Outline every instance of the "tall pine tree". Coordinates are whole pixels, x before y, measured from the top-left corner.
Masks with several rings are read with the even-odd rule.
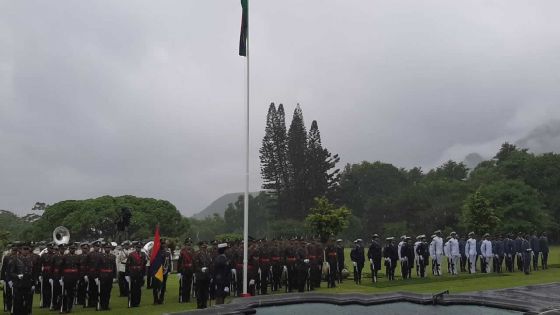
[[[338,155],[332,156],[330,152],[322,146],[320,133],[317,122],[314,120],[311,125],[308,137],[308,141],[306,159],[307,181],[306,209],[309,209],[313,204],[314,197],[325,197],[334,187],[338,185],[339,177],[339,169],[334,169],[339,159]]]
[[[274,122],[276,118],[276,108],[274,103],[271,103],[268,111],[265,132],[262,142],[262,146],[260,150],[261,170],[261,174],[263,182],[262,189],[277,189],[277,181],[278,177],[277,170],[277,161],[275,156],[274,129]]]
[[[288,188],[288,207],[286,213],[290,218],[303,219],[306,215],[306,187],[307,183],[306,178],[307,173],[306,168],[307,134],[304,123],[302,110],[298,104],[294,112],[290,127],[288,132],[287,147],[288,167],[289,171],[290,181]]]

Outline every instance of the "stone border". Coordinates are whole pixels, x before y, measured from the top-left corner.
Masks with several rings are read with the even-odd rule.
[[[344,293],[339,294],[306,292],[307,293],[295,293],[259,296],[247,298],[237,298],[228,304],[214,306],[207,309],[173,313],[171,315],[181,315],[185,314],[201,315],[212,314],[235,315],[256,314],[256,308],[261,307],[307,303],[324,303],[338,305],[345,305],[354,304],[368,306],[389,303],[406,302],[424,305],[433,305],[433,295],[404,292],[397,292],[376,294]],[[540,291],[545,294],[542,298],[546,298],[546,292],[560,288],[560,283],[521,287],[508,289],[476,292],[461,294],[447,294],[440,296],[437,300],[437,305],[473,305],[518,311],[528,315],[545,314],[560,314],[550,309],[557,308],[552,304],[541,304],[539,299],[533,300],[528,295],[529,300],[521,299],[514,295],[507,296],[511,290],[530,292]]]

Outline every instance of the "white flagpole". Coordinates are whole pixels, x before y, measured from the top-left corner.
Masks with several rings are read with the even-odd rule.
[[[248,196],[249,186],[249,125],[250,91],[250,71],[249,52],[249,1],[247,1],[247,14],[246,59],[246,140],[246,155],[245,182],[244,205],[244,230],[243,261],[243,294],[247,296],[248,282],[247,274],[248,270],[248,218],[249,200]]]

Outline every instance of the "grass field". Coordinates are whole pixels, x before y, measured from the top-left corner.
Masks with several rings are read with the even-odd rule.
[[[371,283],[371,278],[363,277],[362,285],[355,285],[352,279],[348,279],[335,288],[327,289],[325,283],[317,291],[323,293],[346,293],[350,292],[369,293],[376,293],[400,291],[423,293],[435,293],[448,290],[452,293],[504,288],[560,281],[560,247],[552,247],[549,258],[549,270],[539,271],[526,275],[520,272],[497,274],[485,274],[450,276],[445,271],[443,276],[437,278],[430,275],[426,278],[403,280],[398,277],[400,270],[396,272],[397,280],[390,282],[383,278],[376,284]],[[152,305],[152,291],[144,289],[141,306],[137,308],[127,309],[127,299],[118,297],[118,286],[114,286],[110,305],[112,310],[103,312],[103,314],[118,315],[139,315],[158,314],[181,311],[196,308],[196,303],[178,304],[178,278],[175,274],[169,276],[166,298],[164,305]],[[78,305],[72,312],[81,314],[98,313],[92,309],[84,309]],[[54,314],[54,312],[34,307],[33,313],[39,315]],[[347,265],[351,266],[349,255],[349,250],[345,250]],[[38,295],[35,295],[34,305],[38,304]],[[369,263],[364,270],[369,276]],[[416,271],[413,270],[413,278]]]

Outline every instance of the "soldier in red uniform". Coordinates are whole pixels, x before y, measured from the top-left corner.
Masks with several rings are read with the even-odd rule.
[[[41,308],[50,308],[51,302],[53,282],[52,281],[52,277],[54,270],[53,261],[55,253],[54,254],[53,243],[49,243],[47,246],[47,252],[42,255],[40,259],[41,272],[40,281],[42,284],[42,288],[41,292],[42,302]]]
[[[92,243],[93,248],[94,249],[87,254],[87,263],[86,261],[87,269],[87,275],[86,275],[88,283],[87,282],[88,290],[87,294],[88,296],[87,307],[96,307],[98,303],[99,295],[99,291],[97,284],[95,280],[98,276],[97,271],[97,267],[98,261],[100,254],[100,249],[101,241],[96,241]]]
[[[116,260],[116,256],[111,253],[113,249],[111,242],[104,244],[104,252],[99,254],[99,258],[97,262],[97,272],[98,276],[97,281],[99,293],[98,310],[109,310],[109,304],[113,282],[113,281],[117,276]]]
[[[75,292],[76,294],[77,283],[80,278],[80,256],[76,254],[76,245],[72,244],[69,248],[69,253],[63,257],[61,268],[63,283],[61,313],[69,313],[72,309],[74,302]]]
[[[179,302],[182,303],[186,303],[190,302],[191,291],[192,287],[193,277],[193,253],[190,241],[190,238],[185,241],[185,246],[181,249],[178,261],[178,271],[181,275],[180,283]]]
[[[146,276],[146,272],[147,256],[142,251],[142,243],[138,241],[134,241],[133,244],[135,251],[129,254],[126,265],[125,273],[130,286],[129,295],[129,307],[138,307],[141,301],[141,289],[144,284],[144,277]]]
[[[90,250],[89,244],[86,242],[80,244],[81,253],[79,256],[79,278],[77,286],[77,304],[82,305],[85,307],[87,306],[88,296],[87,298],[88,284],[87,278],[88,270],[88,266],[87,261]]]

